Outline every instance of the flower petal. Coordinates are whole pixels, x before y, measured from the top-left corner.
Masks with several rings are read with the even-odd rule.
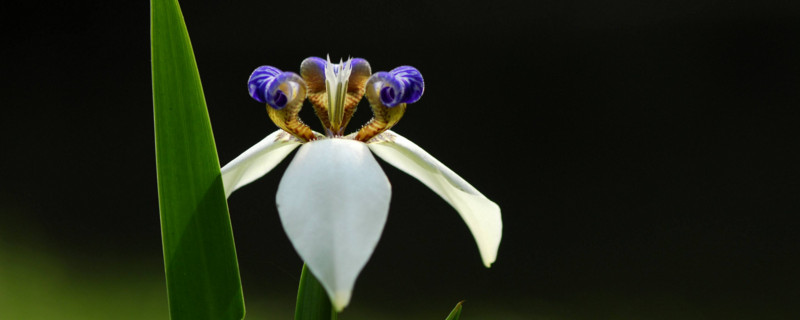
[[[250,96],[258,102],[265,103],[269,100],[266,96],[267,91],[266,89],[275,78],[282,73],[282,71],[272,66],[260,66],[252,73],[248,81],[248,89]]]
[[[414,177],[430,188],[458,211],[476,240],[484,265],[489,268],[495,260],[502,235],[502,225],[501,212],[499,206],[487,198],[462,178],[411,141],[387,129],[387,131],[369,141],[368,146],[375,155],[392,165]]]
[[[356,278],[370,257],[380,237],[387,218],[391,193],[389,181],[365,144],[361,142],[344,139],[321,139],[304,144],[298,151],[281,180],[277,194],[278,209],[283,226],[295,249],[326,290],[335,308],[340,311],[348,304]]]
[[[223,182],[227,198],[235,190],[261,177],[270,171],[300,144],[299,140],[283,130],[277,130],[227,164],[221,169]]]
[[[402,103],[413,103],[419,100],[424,91],[424,81],[421,74],[416,68],[409,66],[401,66],[389,72],[378,72],[372,75],[367,84],[366,96],[372,105],[381,104],[389,108],[394,107]]]
[[[272,66],[261,66],[254,70],[248,81],[248,90],[252,98],[259,102],[264,103],[275,109],[283,109],[288,104],[293,104],[302,103],[306,98],[306,84],[300,76],[294,73],[288,72],[284,72]]]

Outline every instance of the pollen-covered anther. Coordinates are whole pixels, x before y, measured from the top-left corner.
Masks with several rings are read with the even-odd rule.
[[[366,142],[397,124],[404,114],[408,103],[413,103],[419,100],[424,90],[424,81],[418,70],[409,66],[401,66],[389,72],[378,72],[370,77],[366,85],[366,96],[371,106],[373,113],[373,118],[358,131],[353,139]]]
[[[312,130],[299,119],[299,112],[306,97],[307,85],[299,75],[289,72],[283,72],[276,68],[269,66],[263,66],[255,69],[248,82],[248,87],[250,94],[254,99],[267,105],[266,109],[270,118],[277,126],[303,141],[315,140],[316,138]]]

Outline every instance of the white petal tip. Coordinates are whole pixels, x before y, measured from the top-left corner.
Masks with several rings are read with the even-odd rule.
[[[332,302],[333,306],[337,312],[341,312],[349,303],[351,296],[352,292],[350,291],[341,291],[333,293]]]

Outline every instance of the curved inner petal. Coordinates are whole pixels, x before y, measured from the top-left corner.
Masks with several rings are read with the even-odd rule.
[[[301,63],[300,73],[308,86],[308,99],[311,103],[324,128],[328,129],[334,136],[342,135],[366,89],[366,84],[371,74],[370,64],[366,60],[359,58],[354,58],[345,63],[333,64],[324,59],[316,57],[309,57]]]
[[[284,72],[279,75],[268,85],[266,90],[268,99],[267,110],[268,116],[277,126],[305,142],[316,139],[314,134],[311,129],[300,119],[299,114],[306,96],[307,88],[305,81],[299,75],[289,72]]]
[[[456,209],[467,225],[477,243],[484,265],[489,268],[495,260],[502,235],[502,220],[499,206],[487,198],[462,178],[418,146],[409,140],[389,130],[369,141],[368,145],[374,154],[390,164],[414,177],[430,188]]]
[[[282,130],[277,130],[221,168],[222,177],[225,191],[227,197],[237,189],[263,176],[271,170],[295,149],[301,144],[295,137]]]
[[[380,237],[387,218],[391,193],[389,181],[365,144],[361,142],[345,139],[321,139],[304,144],[299,150],[282,178],[277,194],[277,206],[284,229],[296,250],[326,290],[335,308],[339,311],[348,304],[356,278],[370,257]]]
[[[308,88],[307,98],[311,103],[317,116],[320,120],[324,128],[328,129],[331,125],[328,117],[327,96],[326,92],[325,73],[326,60],[316,57],[310,57],[301,62],[300,73],[307,84]]]

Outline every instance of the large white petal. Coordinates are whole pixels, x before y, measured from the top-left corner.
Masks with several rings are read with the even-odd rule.
[[[222,177],[225,190],[227,197],[237,189],[261,177],[270,171],[300,144],[299,140],[283,130],[278,130],[269,135],[258,143],[221,168]]]
[[[458,211],[476,240],[484,265],[489,268],[495,260],[502,235],[502,225],[501,212],[499,206],[487,198],[458,175],[411,141],[391,131],[388,130],[382,134],[370,140],[368,146],[376,155],[392,165],[414,177],[422,182],[445,200]]]
[[[299,255],[306,263],[311,272],[318,278],[330,297],[335,308],[340,312],[349,302],[351,293],[358,275],[370,257],[380,237],[387,218],[391,193],[390,183],[379,165],[364,143],[345,139],[325,139],[306,143],[300,148],[284,174],[277,191],[277,204],[283,227]]]

